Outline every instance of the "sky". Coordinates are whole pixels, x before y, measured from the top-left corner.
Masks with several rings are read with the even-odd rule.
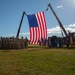
[[[49,3],[50,3],[58,17],[63,25],[66,31],[75,32],[75,0],[0,0],[0,38],[1,36],[6,37],[12,37],[12,36],[16,37],[16,36],[20,22],[23,12],[24,10],[28,15],[31,14],[35,14],[39,12],[44,11],[46,20],[47,29],[48,33],[48,37],[51,36],[62,36],[61,34],[61,30],[59,26],[58,22],[53,14],[51,10],[48,6]],[[20,37],[28,37],[28,39],[30,35],[29,34],[30,30],[29,32],[29,25],[28,20],[26,15],[25,15],[23,20],[22,25],[20,32]],[[46,8],[48,7],[48,11],[46,11]]]

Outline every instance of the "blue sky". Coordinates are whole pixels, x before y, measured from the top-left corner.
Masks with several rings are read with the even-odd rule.
[[[48,4],[51,3],[52,6],[54,10],[59,18],[67,32],[69,30],[70,32],[74,32],[75,30],[75,0],[0,0],[0,36],[7,37],[16,36],[19,25],[22,15],[23,11],[27,12],[25,13],[28,14],[34,14],[38,12],[44,11],[46,20],[47,28],[48,32],[48,36],[54,36],[52,35],[61,36],[60,29],[60,28],[57,21],[52,12],[50,9],[47,12],[46,9]],[[20,33],[20,36],[28,37],[29,39],[29,26],[27,16],[24,16],[24,17]]]

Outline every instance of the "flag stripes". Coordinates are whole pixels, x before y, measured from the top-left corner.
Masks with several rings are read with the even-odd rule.
[[[34,44],[38,44],[39,39],[41,41],[43,39],[47,39],[47,31],[46,22],[44,14],[44,12],[40,12],[40,13],[35,14],[36,19],[38,24],[38,26],[33,26],[35,27],[31,26],[30,27],[30,42]],[[30,15],[29,14],[29,16],[30,16]],[[29,18],[29,17],[28,16],[28,18]],[[35,25],[36,25],[36,24],[35,23]]]

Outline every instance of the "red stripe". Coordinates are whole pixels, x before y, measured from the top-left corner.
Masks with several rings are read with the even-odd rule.
[[[44,36],[45,32],[44,27],[43,18],[42,14],[44,13],[42,11],[40,14],[41,20],[42,32],[42,36],[43,40],[45,37]]]
[[[43,28],[42,24],[41,17],[40,15],[42,14],[38,13],[39,17],[40,26],[41,32],[41,38],[39,39],[42,39],[43,35]]]
[[[36,35],[37,35],[36,31],[36,27],[34,27],[34,44],[36,44]]]
[[[32,35],[33,33],[32,38],[32,42],[34,45],[34,41],[35,37],[34,38],[35,32],[34,34],[35,30],[34,32],[34,26],[32,29]]]
[[[44,38],[45,40],[45,27],[43,17],[43,13],[45,12],[41,12],[42,22],[43,28],[43,32]]]
[[[43,22],[44,33],[44,37],[46,40],[47,36],[47,32],[46,21],[44,16],[44,12],[42,12],[42,16]]]
[[[32,44],[33,40],[33,28],[30,28],[30,41]]]
[[[47,31],[46,20],[44,15],[44,11],[43,13],[43,17],[45,29],[45,37],[47,40]]]
[[[36,27],[36,45],[38,42],[38,36],[39,38],[38,33],[38,27]]]
[[[40,21],[38,13],[37,15],[38,27],[39,25],[38,29],[39,33],[38,31],[39,37],[40,40],[41,38],[41,32]]]

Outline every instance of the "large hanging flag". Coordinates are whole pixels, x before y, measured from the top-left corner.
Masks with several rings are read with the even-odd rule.
[[[47,31],[46,22],[44,14],[44,12],[40,12],[40,13],[29,15],[27,15],[29,23],[30,29],[30,42],[34,44],[39,44],[37,43],[41,42],[42,39],[46,40],[47,38]]]

